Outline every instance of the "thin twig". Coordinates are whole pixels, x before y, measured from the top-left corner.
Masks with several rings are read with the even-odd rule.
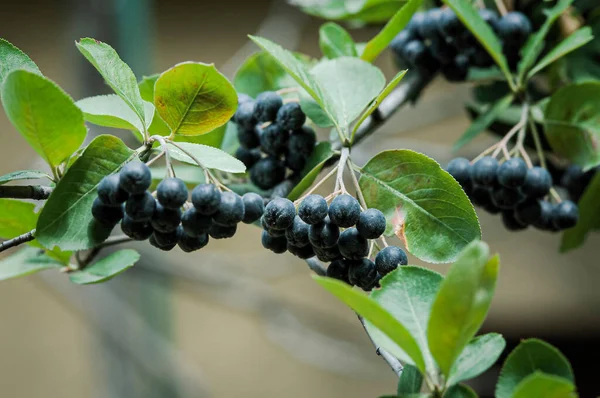
[[[562,201],[562,199],[558,193],[555,188],[551,188],[550,190],[550,194],[554,200],[558,203],[561,203]]]
[[[166,152],[166,151],[163,150],[156,156],[147,162],[146,163],[147,166],[150,166],[158,160],[165,156]]]
[[[343,176],[345,167],[349,157],[350,149],[346,147],[341,149],[341,155],[337,170],[336,185],[335,190],[341,189],[346,194],[347,190],[343,181]]]
[[[338,166],[336,166],[331,170],[318,182],[300,198],[293,203],[297,204],[300,203],[306,197],[311,194],[330,178],[337,172]]]
[[[495,0],[496,5],[501,15],[505,15],[508,12],[503,0]]]
[[[356,177],[354,170],[352,166],[355,166],[350,158],[348,161],[348,166],[354,188],[356,189],[357,195],[362,206],[365,211],[368,207],[366,201],[362,192],[360,188],[359,183]]]
[[[43,186],[0,186],[0,198],[30,199],[39,200],[43,200],[48,199],[53,190],[53,187]]]
[[[359,320],[371,342],[376,349],[376,353],[384,359],[384,360],[394,372],[399,378],[403,371],[403,366],[399,360],[378,345],[374,340],[370,334],[366,326],[364,319],[359,315],[357,315]]]
[[[155,135],[150,138],[154,140],[158,141],[161,146],[162,150],[162,151],[165,155],[166,169],[167,176],[171,177],[175,177],[175,173],[172,164],[168,148],[167,143],[163,136]]]
[[[542,168],[546,168],[546,162],[543,149],[540,138],[539,133],[536,126],[535,125],[535,121],[532,116],[529,120],[530,127],[531,129],[532,135],[535,145],[536,150],[540,164]]]
[[[0,252],[4,251],[10,248],[15,247],[24,243],[34,240],[35,238],[34,233],[35,235],[35,229],[33,229],[33,230],[6,241],[0,243]]]

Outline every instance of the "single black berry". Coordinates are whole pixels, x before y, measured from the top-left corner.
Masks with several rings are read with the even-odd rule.
[[[497,175],[498,163],[496,159],[490,156],[485,156],[477,161],[473,166],[472,173],[472,178],[475,183],[486,186],[490,186],[495,184],[497,179]]]
[[[425,13],[425,18],[419,22],[417,27],[418,29],[419,36],[425,39],[432,40],[436,40],[439,36],[439,28],[440,20],[442,16],[442,10],[438,8],[432,8]]]
[[[404,57],[404,48],[408,42],[412,41],[416,38],[414,34],[408,29],[404,29],[394,38],[390,44],[394,57],[395,63],[399,69],[404,69],[408,66]]]
[[[163,206],[157,201],[155,210],[153,215],[151,219],[151,223],[155,231],[158,231],[164,233],[175,231],[179,225],[181,221],[182,212],[179,208],[175,209],[170,209]]]
[[[346,260],[342,259],[338,259],[331,262],[327,269],[327,276],[344,282],[350,285],[349,274],[350,266],[350,262]]]
[[[552,219],[552,223],[557,229],[562,230],[574,227],[578,223],[579,213],[577,205],[573,202],[569,200],[565,200],[555,206],[553,210]]]
[[[235,234],[237,230],[237,225],[226,226],[213,223],[208,233],[212,238],[217,239],[223,239],[232,238]]]
[[[191,197],[193,205],[200,214],[208,215],[212,215],[218,210],[221,199],[221,193],[214,184],[200,184],[193,189]]]
[[[180,228],[178,235],[179,235],[178,241],[178,245],[182,251],[187,252],[192,252],[201,249],[207,245],[209,241],[209,238],[207,234],[203,234],[196,236],[191,236],[187,234]]]
[[[157,199],[164,207],[172,209],[178,209],[188,200],[188,190],[184,182],[178,178],[166,178],[157,185]]]
[[[363,257],[367,256],[369,248],[368,240],[361,236],[356,228],[349,228],[340,233],[338,243],[340,252],[344,258],[352,260],[358,260]]]
[[[249,149],[257,148],[260,144],[259,134],[258,133],[259,127],[253,126],[252,128],[246,129],[239,127],[238,128],[237,136],[241,146],[244,148]]]
[[[285,230],[293,224],[296,213],[294,204],[290,200],[283,198],[275,198],[268,203],[265,208],[263,218],[266,225],[271,229]]]
[[[278,156],[282,154],[286,151],[288,142],[290,136],[289,131],[282,129],[279,125],[275,124],[271,124],[264,128],[262,134],[260,138],[260,143],[262,151],[269,155]]]
[[[298,209],[298,214],[300,218],[304,221],[309,224],[317,224],[322,222],[328,213],[328,207],[327,203],[324,198],[320,195],[316,194],[312,194],[304,198],[300,205]]]
[[[406,253],[400,248],[396,246],[389,246],[382,249],[377,255],[375,259],[375,263],[377,270],[381,275],[385,275],[394,270],[399,266],[406,265],[408,264],[408,259]]]
[[[303,259],[307,259],[315,256],[315,253],[313,248],[311,245],[307,245],[299,247],[291,244],[289,241],[287,245],[287,250],[292,254],[297,257]]]
[[[421,67],[425,65],[430,59],[430,55],[426,46],[422,41],[418,40],[413,40],[406,44],[403,50],[403,58],[408,62],[410,66],[415,67]]]
[[[273,188],[271,195],[272,198],[282,197],[285,198],[290,194],[298,182],[293,177],[295,176],[291,176],[278,184]]]
[[[378,274],[376,267],[373,261],[367,258],[362,258],[351,262],[349,272],[349,280],[354,284],[362,288],[363,290],[367,290],[373,286],[377,280]]]
[[[291,102],[286,104],[285,104],[278,110],[276,118],[276,122],[282,129],[287,131],[292,130],[300,129],[304,124],[306,120],[306,116],[297,102]]]
[[[244,102],[251,101],[253,101],[252,97],[244,93],[238,93],[238,105]]]
[[[550,174],[546,169],[539,167],[535,166],[527,170],[526,178],[521,188],[524,194],[532,198],[539,198],[543,197],[548,194],[552,186],[552,178]]]
[[[298,172],[302,171],[306,165],[308,160],[309,156],[299,152],[290,152],[288,151],[285,156],[284,162],[286,167],[293,171]]]
[[[529,226],[526,224],[521,222],[516,218],[513,210],[504,210],[502,213],[502,220],[504,225],[507,230],[512,231],[517,231],[526,229]]]
[[[493,30],[497,30],[497,26],[499,21],[499,16],[496,12],[492,10],[487,8],[484,8],[479,10],[479,15],[481,16],[483,20],[491,26]]]
[[[491,202],[492,188],[478,185],[476,185],[471,189],[469,197],[474,205],[480,207],[484,207],[488,206]]]
[[[447,166],[447,172],[455,178],[459,184],[463,187],[470,186],[471,182],[471,170],[472,168],[469,160],[463,157],[459,157],[451,160]]]
[[[316,134],[314,130],[309,126],[305,125],[298,129],[293,131],[289,138],[288,145],[288,154],[294,153],[296,152],[306,156],[310,156],[314,149],[316,142]]]
[[[450,82],[461,82],[465,81],[468,75],[469,67],[469,57],[464,54],[458,54],[452,61],[452,62],[442,67],[441,71],[445,78]]]
[[[295,216],[294,220],[292,225],[285,230],[285,236],[289,244],[293,245],[297,247],[302,247],[307,245],[310,243],[308,235],[309,229],[309,224],[305,223],[299,216]]]
[[[451,8],[443,8],[439,18],[439,25],[441,33],[448,37],[457,37],[464,33],[466,30],[464,26],[458,17]]]
[[[156,237],[155,234],[152,234],[149,239],[149,243],[153,246],[161,250],[165,251],[169,251],[173,249],[177,244],[177,241],[174,243],[166,245],[162,245],[158,242]]]
[[[139,240],[139,241],[148,239],[154,232],[150,222],[146,221],[135,221],[130,217],[126,214],[125,214],[121,223],[121,228],[123,233],[128,236],[135,240]]]
[[[256,125],[257,121],[254,115],[256,105],[255,101],[251,100],[240,103],[235,114],[234,119],[238,126],[238,128],[249,130],[253,129]]]
[[[267,157],[258,161],[250,170],[250,179],[256,186],[262,189],[270,189],[274,187],[285,179],[285,165],[278,159],[274,157]]]
[[[264,201],[262,197],[256,193],[250,192],[243,195],[242,198],[244,205],[245,212],[244,213],[244,217],[242,220],[244,223],[249,224],[253,223],[259,220],[263,214],[264,210]]]
[[[517,189],[502,187],[497,188],[493,189],[491,197],[492,202],[497,208],[502,209],[512,209],[514,208],[525,199],[525,196]]]
[[[260,94],[256,97],[256,103],[255,110],[254,114],[256,119],[260,122],[265,122],[274,121],[276,117],[278,110],[282,107],[283,103],[282,99],[280,95],[271,91],[267,91]]]
[[[113,174],[103,178],[98,186],[98,196],[103,203],[107,205],[119,205],[125,202],[128,198],[129,194],[124,190],[120,186],[120,174]]]
[[[329,216],[332,222],[343,228],[347,228],[355,225],[359,219],[361,210],[358,201],[353,197],[347,194],[343,194],[334,198],[329,207]]]
[[[152,195],[146,191],[141,194],[131,195],[127,201],[125,207],[125,213],[135,221],[149,221],[153,215],[155,211],[156,207],[156,201]]]
[[[257,162],[261,159],[261,153],[259,149],[253,149],[249,150],[241,146],[235,151],[235,157],[244,163],[247,169],[250,169]]]
[[[361,213],[358,221],[356,227],[358,231],[361,236],[367,239],[375,239],[381,236],[385,232],[386,226],[386,219],[384,215],[381,211],[377,209],[372,208],[368,209]]]
[[[138,162],[130,162],[122,168],[119,174],[119,187],[130,194],[142,194],[151,186],[151,173],[149,168],[144,163]]]
[[[160,248],[172,248],[178,244],[179,238],[179,232],[176,228],[174,231],[163,233],[165,232],[154,231],[153,235],[154,239]]]
[[[115,225],[122,219],[123,215],[123,207],[120,205],[115,206],[111,206],[106,204],[98,198],[95,198],[92,207],[92,214],[95,219],[102,224],[111,227]]]
[[[313,247],[315,254],[318,258],[320,260],[324,262],[330,262],[342,258],[342,256],[337,245],[332,246],[334,247],[325,248]]]
[[[331,222],[328,215],[322,222],[318,224],[310,225],[309,230],[309,238],[310,242],[314,247],[323,248],[329,248],[333,247],[337,244],[340,233],[339,227]]]
[[[421,37],[421,33],[423,25],[427,23],[427,13],[425,12],[418,12],[414,13],[408,25],[407,24],[407,29],[417,36]]]
[[[519,45],[523,44],[531,33],[532,31],[532,25],[528,18],[522,12],[509,12],[502,16],[496,25],[499,34],[504,41],[512,44]]]
[[[233,192],[223,192],[221,195],[221,200],[219,204],[217,212],[213,214],[213,220],[214,222],[223,226],[234,226],[243,220],[245,212],[244,204],[240,196]]]
[[[199,213],[196,208],[190,208],[184,212],[181,221],[181,225],[185,233],[193,237],[196,236],[208,233],[213,223],[211,216],[206,215]]]
[[[275,237],[268,234],[266,230],[262,232],[261,240],[263,247],[275,253],[279,254],[284,253],[287,249],[287,241],[285,237]]]
[[[530,200],[520,204],[516,208],[514,214],[516,220],[520,223],[526,225],[535,225],[542,217],[542,205],[540,200],[534,199],[535,200]]]
[[[515,188],[521,186],[525,181],[527,174],[527,166],[524,161],[520,158],[512,158],[499,165],[497,173],[498,182],[505,187],[510,188]]]
[[[537,221],[535,221],[532,225],[541,230],[548,231],[553,231],[554,229],[553,223],[554,207],[551,203],[545,200],[539,200],[540,210],[540,216]]]

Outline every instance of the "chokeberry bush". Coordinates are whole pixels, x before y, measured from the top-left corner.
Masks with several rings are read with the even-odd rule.
[[[265,38],[249,36],[260,51],[246,59],[231,83],[211,64],[185,61],[159,74],[138,79],[110,45],[85,37],[75,45],[115,93],[74,100],[43,73],[27,55],[5,40],[0,40],[0,99],[15,129],[48,165],[47,170],[17,171],[0,177],[0,252],[23,244],[29,245],[0,262],[0,280],[50,269],[61,270],[75,284],[101,283],[132,267],[140,257],[136,250],[122,249],[102,257],[102,249],[135,240],[146,241],[158,250],[198,251],[215,239],[234,239],[239,222],[260,227],[263,248],[305,260],[318,283],[354,310],[377,351],[398,376],[397,397],[477,397],[466,382],[491,368],[506,347],[503,337],[495,332],[477,336],[494,294],[500,259],[483,242],[474,206],[500,216],[507,229],[517,231],[530,227],[549,232],[563,232],[562,251],[578,247],[600,224],[600,183],[599,168],[600,73],[597,66],[598,46],[591,42],[593,28],[599,26],[598,9],[582,1],[519,2],[520,9],[507,10],[502,0],[493,8],[479,8],[484,2],[449,0],[427,10],[421,0],[348,2],[295,0],[304,11],[331,20],[387,24],[368,43],[356,43],[349,32],[334,22],[326,22],[320,29],[321,58],[294,53]],[[438,73],[451,82],[467,82],[473,86],[474,101],[466,107],[473,121],[454,147],[460,149],[486,130],[498,137],[493,145],[472,158],[456,157],[444,168],[427,156],[408,149],[390,149],[375,155],[363,165],[356,164],[350,152],[405,103],[414,102]],[[577,396],[572,367],[558,350],[538,339],[524,340],[505,360],[496,388],[497,398]],[[140,145],[133,150],[113,134],[98,135],[85,145],[86,123],[131,131]],[[388,82],[373,62],[388,47],[401,71]],[[427,263],[452,263],[445,277],[426,268],[408,265],[408,253]],[[326,194],[316,193],[331,179],[335,188]],[[47,185],[12,185],[25,181],[45,180]],[[191,166],[200,172],[192,177],[183,171]]]

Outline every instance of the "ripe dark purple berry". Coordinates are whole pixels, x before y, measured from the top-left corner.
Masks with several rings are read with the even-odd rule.
[[[375,264],[370,259],[366,258],[362,258],[351,262],[349,272],[349,280],[354,284],[360,287],[364,290],[369,290],[375,283],[378,277],[378,273]]]
[[[552,186],[552,178],[550,174],[546,169],[537,166],[531,168],[527,170],[526,178],[521,188],[524,194],[532,198],[542,198],[548,194]]]
[[[322,222],[328,213],[328,207],[327,203],[324,198],[320,195],[316,194],[312,194],[304,198],[299,207],[298,212],[299,217],[304,221],[309,224],[317,224]]]
[[[213,223],[211,216],[206,215],[199,213],[196,208],[190,208],[184,212],[180,222],[184,232],[188,235],[193,237],[208,233]]]
[[[148,239],[154,232],[150,222],[146,221],[135,221],[130,217],[126,214],[125,214],[121,223],[121,228],[123,233],[133,239],[140,241]]]
[[[337,245],[332,246],[334,247],[327,248],[313,247],[315,254],[319,260],[327,263],[338,259],[342,258],[342,256]]]
[[[406,265],[408,264],[408,259],[406,253],[400,248],[396,246],[388,246],[381,250],[377,255],[375,259],[375,262],[377,270],[381,275],[385,275],[394,270],[399,266]]]
[[[92,214],[95,219],[100,223],[107,226],[113,227],[122,219],[123,215],[123,208],[121,205],[115,206],[106,205],[105,203],[98,198],[96,198],[93,203],[92,208]]]
[[[128,198],[129,194],[124,190],[120,186],[120,174],[113,174],[103,178],[98,186],[98,196],[104,204],[114,206],[119,205],[125,202]]]
[[[327,276],[344,282],[350,285],[349,275],[350,265],[350,261],[342,259],[338,259],[331,262],[327,269]]]
[[[278,110],[276,118],[276,122],[282,129],[287,131],[292,130],[300,129],[304,124],[306,120],[306,116],[297,102],[291,102],[286,104],[285,104]]]
[[[154,231],[152,236],[156,242],[159,248],[163,249],[166,248],[172,249],[175,245],[176,246],[179,240],[179,232],[176,228],[175,230],[168,232],[164,232]]]
[[[461,186],[465,189],[464,187],[470,187],[471,183],[471,170],[472,168],[469,160],[463,157],[459,157],[451,160],[447,166],[447,172],[454,177]]]
[[[221,200],[219,204],[217,212],[213,214],[213,221],[222,226],[234,226],[243,220],[245,212],[244,204],[240,196],[233,192],[223,192],[221,195]]]
[[[526,40],[532,31],[532,25],[528,18],[522,12],[509,12],[502,16],[496,25],[499,34],[505,42],[516,45],[522,45]]]
[[[204,234],[196,236],[191,236],[185,233],[184,231],[180,229],[178,235],[179,235],[178,244],[181,250],[188,253],[199,250],[206,246],[209,242],[209,238],[207,234]]]
[[[238,128],[237,136],[240,143],[241,147],[248,149],[253,149],[258,147],[260,144],[259,134],[257,133],[258,127],[254,126],[253,128],[246,129],[239,127]]]
[[[158,231],[164,233],[175,231],[179,225],[181,221],[182,212],[179,208],[175,209],[170,209],[163,206],[157,201],[155,210],[153,215],[151,219],[151,223],[155,231]]]
[[[309,238],[310,242],[314,247],[323,248],[330,248],[336,246],[340,235],[340,231],[338,225],[333,224],[330,220],[328,215],[321,223],[310,225],[309,230]]]
[[[212,215],[218,210],[221,199],[221,193],[214,184],[200,184],[193,189],[191,197],[193,205],[200,214],[208,215]]]
[[[283,198],[275,198],[269,202],[265,208],[263,216],[264,222],[271,229],[284,230],[293,225],[296,212],[294,204],[290,200]]]
[[[523,223],[516,219],[514,211],[510,210],[504,210],[502,213],[502,220],[504,225],[507,230],[512,231],[518,231],[526,229],[528,225]]]
[[[261,154],[260,150],[256,149],[252,149],[250,150],[240,146],[235,153],[235,157],[241,161],[246,167],[248,169],[252,168],[254,164],[261,159]]]
[[[342,228],[347,228],[355,225],[359,219],[361,210],[358,201],[353,197],[347,194],[343,194],[334,198],[329,207],[329,216],[332,222]]]
[[[469,61],[469,57],[464,54],[459,54],[454,57],[451,63],[447,64],[442,67],[441,71],[445,78],[450,82],[464,82],[467,78],[470,65]]]
[[[178,178],[166,178],[157,185],[157,200],[165,207],[171,209],[178,209],[188,200],[188,190],[184,182]]]
[[[309,224],[305,223],[299,216],[295,216],[294,220],[292,225],[285,230],[285,236],[289,244],[298,247],[304,247],[310,243],[308,234],[309,232]]]
[[[264,210],[264,201],[262,197],[256,193],[250,192],[243,195],[242,198],[244,205],[245,212],[244,213],[244,217],[242,221],[247,224],[253,223],[259,220],[263,214]]]
[[[274,121],[279,110],[282,107],[283,103],[282,99],[280,95],[271,91],[267,91],[259,94],[256,98],[255,112],[254,113],[256,119],[260,122],[265,122]]]
[[[151,186],[151,173],[149,168],[143,163],[137,161],[128,163],[122,168],[119,174],[119,187],[130,194],[134,195],[143,193]]]
[[[499,165],[497,173],[498,182],[505,187],[510,188],[515,188],[521,186],[525,181],[527,174],[527,166],[524,161],[520,158],[512,158]]]
[[[234,119],[237,124],[239,128],[247,130],[253,129],[256,125],[257,121],[254,115],[256,103],[252,100],[240,103],[234,116]]]
[[[578,207],[575,203],[569,200],[565,200],[555,206],[553,210],[552,219],[552,223],[554,227],[560,230],[568,229],[574,227],[577,223],[579,218],[579,214]]]
[[[226,226],[213,223],[208,233],[212,238],[217,239],[223,239],[232,238],[235,234],[237,230],[237,225],[232,225]]]
[[[285,179],[285,165],[278,158],[272,157],[267,157],[258,161],[250,170],[250,178],[253,184],[262,189],[268,190],[273,188]]]
[[[386,226],[386,219],[384,215],[381,211],[377,209],[372,208],[366,210],[360,214],[359,220],[356,225],[357,230],[361,236],[367,239],[375,239],[381,236],[385,232]]]
[[[367,240],[359,234],[356,228],[348,228],[341,233],[339,237],[338,244],[341,253],[344,258],[352,260],[358,260],[368,255],[369,245]]]
[[[149,192],[145,191],[141,194],[131,195],[127,201],[125,205],[125,213],[135,221],[149,221],[152,217],[155,211],[156,207],[156,201],[152,195]]]
[[[285,237],[275,237],[268,234],[266,230],[262,232],[261,240],[263,247],[275,253],[279,254],[284,253],[287,249],[287,241]]]
[[[497,208],[502,209],[513,209],[525,199],[525,196],[517,189],[508,188],[504,187],[500,187],[493,189],[491,197],[493,203]]]
[[[497,175],[498,163],[496,159],[490,156],[485,156],[477,161],[473,166],[471,174],[474,183],[486,186],[490,186],[495,184],[497,180]]]
[[[287,251],[288,251],[295,256],[302,259],[306,259],[311,258],[315,256],[315,253],[313,248],[311,245],[307,245],[299,247],[291,244],[292,243],[288,242],[287,247]]]
[[[290,137],[289,131],[283,129],[277,124],[271,124],[263,129],[263,133],[260,137],[260,142],[261,148],[263,152],[269,155],[278,156],[282,154],[286,151],[287,147],[288,141]]]

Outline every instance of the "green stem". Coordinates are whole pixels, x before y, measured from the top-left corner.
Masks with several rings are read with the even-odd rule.
[[[535,125],[535,121],[533,117],[533,115],[531,115],[530,119],[529,117],[529,122],[536,149],[536,150],[540,164],[542,168],[546,168],[546,162],[545,157],[540,138],[539,133],[536,126]]]

